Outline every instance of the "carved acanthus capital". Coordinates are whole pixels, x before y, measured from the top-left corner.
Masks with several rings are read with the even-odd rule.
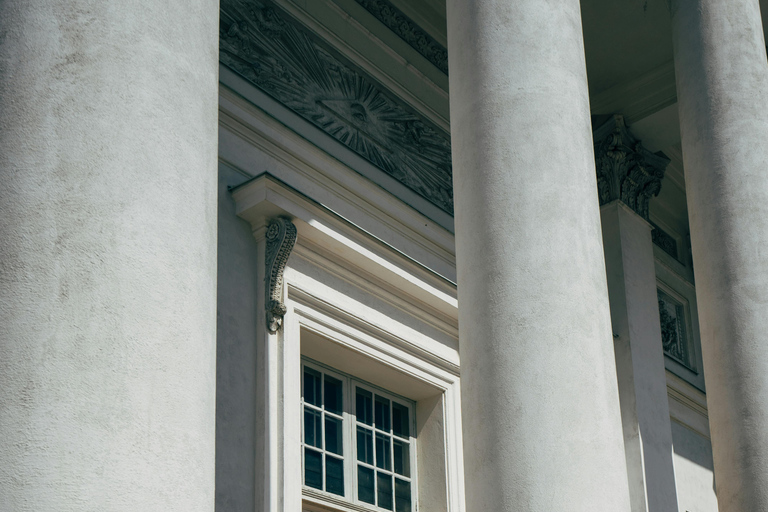
[[[266,264],[265,285],[265,304],[268,329],[270,333],[276,333],[282,325],[283,318],[287,311],[286,307],[282,301],[283,287],[283,277],[286,264],[297,239],[297,228],[288,218],[278,217],[268,224],[266,232],[266,249],[265,260]]]
[[[649,202],[651,197],[659,194],[666,167],[671,161],[663,156],[649,152],[629,131],[621,115],[615,115],[593,133],[594,141],[598,190],[600,205],[606,204],[614,200],[619,199],[645,219],[649,219]]]

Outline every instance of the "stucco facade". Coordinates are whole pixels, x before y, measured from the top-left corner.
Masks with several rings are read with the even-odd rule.
[[[508,0],[244,0],[107,3],[84,0],[5,0],[0,9],[0,511],[267,511],[271,512],[486,511],[750,512],[768,510],[768,223],[768,110],[768,61],[759,0]]]

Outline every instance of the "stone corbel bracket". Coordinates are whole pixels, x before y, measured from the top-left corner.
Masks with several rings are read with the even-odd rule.
[[[597,181],[600,205],[619,199],[646,220],[649,220],[649,202],[651,197],[659,194],[663,177],[670,160],[662,155],[651,153],[630,133],[621,115],[615,115],[593,133],[596,163]]]
[[[287,309],[282,301],[284,272],[286,264],[297,239],[297,230],[295,226],[288,218],[279,217],[270,221],[265,234],[266,242],[266,248],[265,261],[266,265],[265,282],[265,302],[267,325],[269,332],[273,334],[281,328]]]

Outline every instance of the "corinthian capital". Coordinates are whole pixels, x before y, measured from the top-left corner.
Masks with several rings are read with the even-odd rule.
[[[649,152],[629,131],[621,115],[615,115],[593,133],[599,200],[601,205],[619,199],[645,219],[649,219],[648,209],[650,198],[659,194],[665,170],[670,161],[666,157]]]

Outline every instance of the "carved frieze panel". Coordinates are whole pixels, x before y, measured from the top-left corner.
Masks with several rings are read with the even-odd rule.
[[[661,327],[662,343],[665,354],[690,369],[696,372],[686,320],[686,309],[683,303],[661,290],[657,289],[658,302]]]
[[[221,0],[220,60],[262,90],[406,186],[448,213],[453,214],[450,136],[433,125],[348,61],[336,51],[277,7],[264,0]]]
[[[665,252],[674,258],[678,260],[678,249],[676,239],[653,223],[651,222],[653,227],[652,234],[652,242],[659,247]]]
[[[598,190],[600,204],[606,204],[614,200],[619,199],[645,219],[649,221],[649,204],[650,198],[659,194],[664,173],[670,160],[663,156],[652,153],[643,147],[640,141],[635,139],[625,125],[623,116],[616,115],[593,133],[594,139]]]
[[[447,49],[441,45],[433,38],[387,0],[355,0],[381,22],[423,56],[443,73],[448,74],[448,62]]]

